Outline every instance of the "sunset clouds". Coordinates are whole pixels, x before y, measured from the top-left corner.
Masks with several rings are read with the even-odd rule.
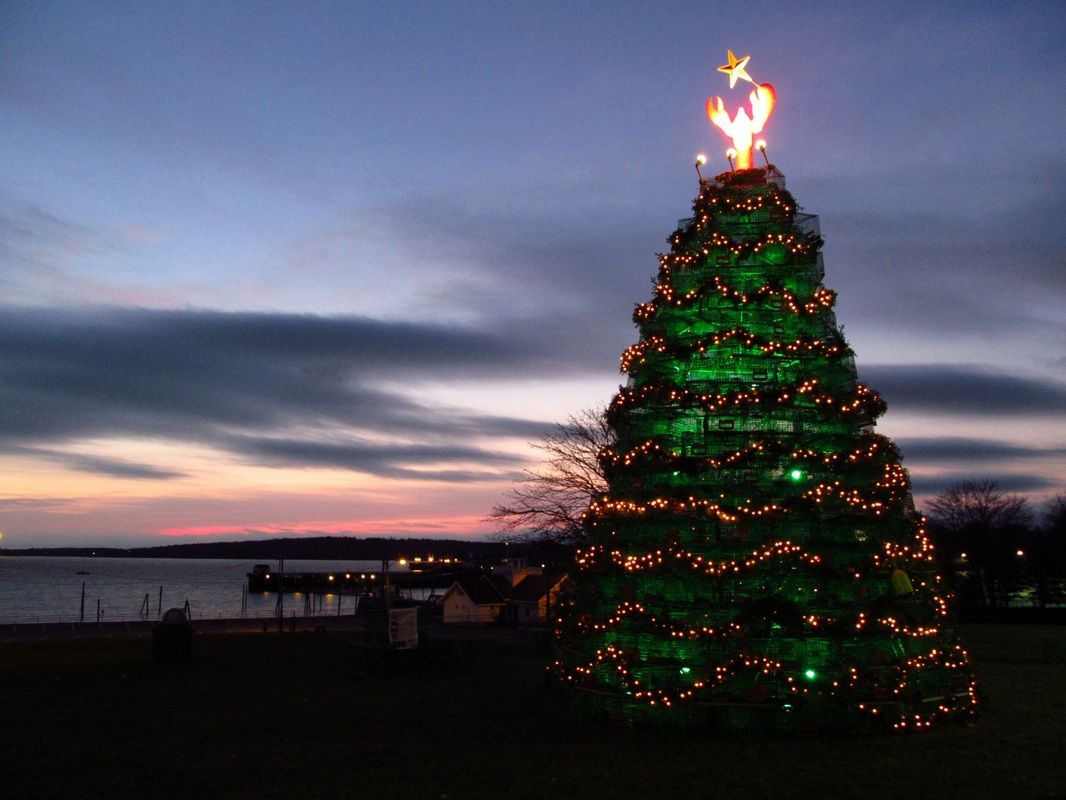
[[[1060,221],[1066,191],[1065,107],[1047,103],[1044,87],[1064,82],[1066,15],[1057,3],[959,13],[953,4],[898,5],[889,13],[826,3],[787,17],[777,5],[613,10],[587,5],[550,9],[504,5],[292,8],[260,4],[11,7],[0,26],[0,249],[0,524],[7,545],[146,542],[154,537],[299,533],[486,535],[484,515],[536,455],[526,445],[569,414],[607,401],[620,382],[618,354],[635,339],[631,308],[649,297],[656,256],[696,192],[693,156],[703,150],[715,165],[721,143],[701,112],[707,95],[725,91],[712,70],[728,48],[752,54],[751,68],[780,94],[767,150],[806,211],[821,214],[828,286],[840,292],[837,315],[856,354],[860,379],[881,391],[890,408],[879,429],[898,440],[920,497],[962,477],[991,477],[1036,499],[1066,489],[1066,229]]]

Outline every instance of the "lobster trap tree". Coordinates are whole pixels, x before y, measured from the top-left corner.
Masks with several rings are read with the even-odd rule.
[[[559,617],[553,675],[582,709],[633,720],[724,729],[851,730],[858,728],[925,729],[939,720],[972,713],[976,689],[950,625],[947,595],[895,445],[873,429],[885,406],[875,391],[857,381],[853,357],[832,313],[836,295],[824,286],[818,218],[800,213],[778,170],[769,164],[701,179],[692,217],[681,221],[660,261],[654,299],[635,308],[641,339],[621,356],[628,382],[609,405],[607,420],[617,441],[600,455],[608,488],[591,503],[585,521],[589,542],[578,553],[573,596]],[[752,104],[763,101],[760,127],[772,108],[773,89],[764,84],[751,93]],[[728,131],[750,160],[751,137],[743,138],[741,111]],[[708,110],[717,126],[724,114],[721,99]],[[727,73],[748,63],[731,55]]]

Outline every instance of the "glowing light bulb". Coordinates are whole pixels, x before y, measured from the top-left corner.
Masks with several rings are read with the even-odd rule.
[[[705,164],[707,161],[706,155],[701,153],[696,156],[696,163],[701,166]]]

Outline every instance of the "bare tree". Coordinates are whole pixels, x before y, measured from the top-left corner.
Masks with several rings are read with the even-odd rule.
[[[954,531],[961,531],[968,528],[982,528],[987,529],[1015,524],[1026,524],[1032,519],[1026,498],[1016,495],[1006,495],[993,480],[986,479],[981,481],[969,480],[959,482],[942,491],[927,503],[930,516],[935,518],[942,526]]]
[[[947,488],[927,503],[928,514],[954,556],[965,554],[967,562],[977,577],[985,605],[995,605],[995,600],[991,585],[993,576],[1006,577],[1016,563],[1014,543],[1031,522],[1032,514],[1026,498],[1016,495],[1005,494],[994,480],[964,480]]]
[[[580,543],[585,537],[583,518],[593,496],[606,492],[607,484],[599,459],[600,452],[614,443],[614,436],[606,421],[604,407],[587,409],[568,418],[567,423],[559,425],[540,442],[531,445],[545,455],[544,467],[530,471],[509,490],[506,501],[494,507],[489,517],[502,535],[526,540],[549,541],[569,545]]]
[[[1038,606],[1044,608],[1066,602],[1066,494],[1059,494],[1048,499],[1043,506],[1042,525],[1033,530],[1025,549],[1027,556],[1027,565]]]
[[[1049,533],[1061,538],[1066,538],[1066,494],[1059,494],[1047,500],[1044,509],[1044,518],[1045,526]]]

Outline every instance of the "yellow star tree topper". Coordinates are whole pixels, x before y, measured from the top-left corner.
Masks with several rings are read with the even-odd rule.
[[[717,68],[718,71],[729,75],[730,89],[734,88],[737,80],[740,79],[745,80],[754,84],[753,80],[747,72],[745,68],[750,59],[750,55],[745,56],[738,60],[732,50],[727,50],[728,63]]]
[[[744,107],[740,108],[732,118],[725,109],[722,97],[707,100],[707,114],[712,123],[723,131],[732,141],[736,154],[736,169],[750,169],[752,165],[752,152],[755,135],[762,131],[774,108],[776,101],[776,94],[771,84],[759,84],[751,78],[746,69],[750,56],[737,59],[732,50],[727,50],[728,63],[716,68],[729,76],[730,88],[734,87],[738,79],[746,80],[756,86],[749,96],[751,115]]]

